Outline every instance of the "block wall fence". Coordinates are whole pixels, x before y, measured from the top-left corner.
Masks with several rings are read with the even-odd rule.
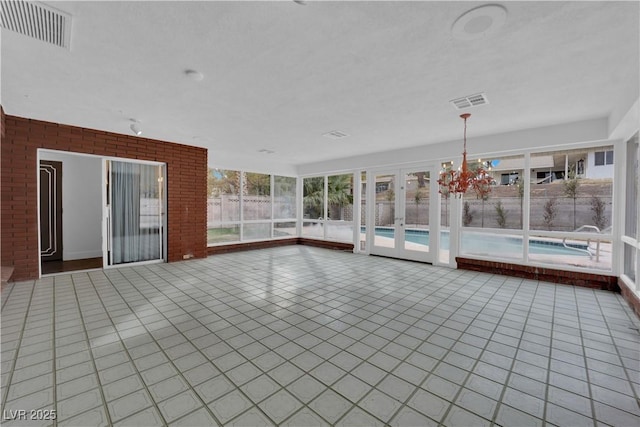
[[[206,195],[207,150],[203,148],[35,120],[6,115],[0,106],[1,142],[0,180],[1,246],[1,266],[14,267],[12,281],[37,279],[39,270],[38,231],[38,176],[37,149],[48,149],[86,154],[161,162],[166,163],[167,195],[167,258],[169,262],[182,260],[184,256],[202,258],[207,256],[206,230],[207,226]]]

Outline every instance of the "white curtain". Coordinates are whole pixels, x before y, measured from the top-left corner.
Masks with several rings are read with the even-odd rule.
[[[163,257],[162,248],[163,239],[162,235],[163,211],[162,188],[162,166],[148,165],[128,162],[110,161],[111,221],[112,239],[112,264],[117,264],[159,259]]]

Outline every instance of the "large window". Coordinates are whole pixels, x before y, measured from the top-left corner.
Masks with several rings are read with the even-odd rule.
[[[354,242],[353,196],[354,174],[343,174],[328,176],[303,178],[303,221],[302,236],[347,242]]]
[[[210,169],[208,179],[208,244],[219,244],[292,236],[296,236],[296,178],[248,172],[218,169]]]
[[[540,165],[535,170],[547,169],[553,179],[545,180],[532,180],[530,202],[530,212],[529,260],[549,264],[584,267],[607,270],[612,269],[612,217],[613,167],[604,170],[598,165],[600,156],[606,164],[613,161],[613,146],[537,153],[531,155],[532,173],[534,165]]]
[[[241,173],[238,171],[219,169],[210,169],[208,176],[208,186],[207,215],[208,223],[207,238],[208,244],[219,243],[236,242],[240,240],[240,205],[239,190],[241,187]]]
[[[489,179],[471,189],[464,195],[462,209],[461,254],[522,260],[523,256],[524,182],[524,155],[504,157],[495,157],[488,159],[472,159],[469,165],[472,170],[482,168]]]
[[[493,178],[491,184],[472,188],[464,196],[461,207],[461,218],[460,253],[465,256],[507,259],[517,262],[548,264],[610,271],[612,267],[612,218],[614,158],[612,146],[585,147],[580,149],[560,150],[496,158],[471,160],[470,169],[481,167]],[[446,209],[447,196],[443,194],[442,205]]]

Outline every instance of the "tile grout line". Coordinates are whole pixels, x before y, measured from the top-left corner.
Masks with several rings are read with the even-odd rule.
[[[222,425],[222,424],[208,406],[207,404],[202,398],[195,390],[194,386],[192,386],[190,382],[185,379],[182,372],[175,364],[172,358],[167,355],[164,347],[160,345],[155,337],[149,330],[146,324],[140,321],[139,317],[135,310],[131,310],[129,303],[122,297],[121,293],[113,283],[110,277],[105,275],[110,284],[127,306],[132,312],[136,318],[151,337],[153,341],[158,347],[162,353],[167,359],[171,365],[175,368],[178,376],[185,381],[185,383],[189,385],[189,390],[192,390],[197,399],[202,403],[202,407],[209,413],[218,424]],[[159,409],[155,400],[153,396],[148,389],[146,382],[144,380],[142,381],[154,404],[160,415],[164,420],[164,415]],[[189,412],[191,413],[184,414],[172,421],[172,423],[177,421],[194,413],[195,411]],[[196,348],[196,352],[200,353],[205,359],[210,361],[213,364],[209,359],[198,347],[194,346]],[[133,361],[135,359],[129,356],[135,368],[139,375],[141,375],[139,369]],[[191,342],[189,338],[185,336],[183,332],[176,328],[179,334],[185,337],[186,341]],[[173,325],[170,320],[159,310],[161,316],[162,316]],[[220,375],[224,375],[225,379],[229,380],[225,373],[220,369]],[[171,396],[165,400],[169,399],[176,396]],[[197,319],[193,319],[199,323],[201,323]],[[125,351],[129,352],[125,345]],[[236,387],[236,389],[240,390],[239,387]],[[167,297],[168,299],[172,300],[171,298]],[[175,395],[179,395],[179,393]]]
[[[9,391],[11,387],[11,383],[20,351],[21,344],[24,336],[24,332],[26,325],[29,313],[31,309],[31,302],[35,293],[36,283],[35,281],[29,281],[32,285],[31,292],[25,307],[25,312],[16,349],[16,353],[13,361],[10,370],[9,376],[7,380],[7,386],[2,397],[2,407],[3,411],[5,410]]]
[[[623,360],[618,347],[615,340],[612,339],[613,344],[613,348],[615,349],[617,355],[621,362],[621,367],[625,373],[626,379],[632,385],[631,376],[626,366],[622,361]],[[607,320],[607,318],[604,314],[599,298],[596,298],[596,302],[604,320],[604,322],[608,329],[611,336],[615,336],[611,334],[611,329]],[[640,411],[640,397],[636,388],[631,386],[632,392]],[[625,312],[628,318],[629,314]],[[630,318],[631,323],[633,324],[633,322]],[[594,413],[594,419],[595,417],[595,411]],[[617,302],[620,304],[620,301]]]
[[[108,425],[113,425],[107,404],[104,394],[103,386],[95,360],[93,353],[93,349],[91,345],[91,339],[89,336],[86,326],[85,315],[83,312],[82,305],[79,298],[76,285],[76,278],[78,274],[86,275],[89,282],[95,291],[95,287],[88,273],[78,273],[70,275],[70,283],[78,310],[84,333],[88,346],[87,350],[89,354],[92,367],[95,374],[98,385],[98,389],[101,397]],[[79,414],[74,414],[71,418],[86,412],[86,411]]]

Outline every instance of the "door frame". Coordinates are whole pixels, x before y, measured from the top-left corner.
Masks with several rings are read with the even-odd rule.
[[[102,199],[102,229],[103,269],[117,268],[125,266],[130,266],[161,263],[167,262],[168,247],[167,246],[168,203],[167,190],[167,163],[161,162],[105,156],[100,156],[102,160],[102,180],[103,184]],[[162,209],[163,213],[162,217],[160,235],[161,233],[161,254],[160,258],[151,260],[114,264],[111,263],[110,243],[112,238],[111,233],[111,226],[110,207],[107,202],[110,189],[108,188],[109,178],[107,163],[112,161],[125,162],[162,167],[162,182],[161,187],[163,196],[162,203]]]
[[[420,164],[393,166],[366,170],[367,178],[367,206],[366,219],[367,217],[366,237],[367,253],[369,254],[429,263],[437,263],[437,254],[439,250],[440,208],[440,200],[437,183],[438,169],[434,163],[421,163]],[[416,251],[405,248],[404,241],[406,228],[404,221],[406,214],[406,185],[404,181],[406,174],[417,170],[429,172],[429,242],[428,251]],[[401,184],[395,191],[394,239],[394,248],[387,248],[375,245],[375,215],[377,207],[376,198],[376,175],[387,174],[395,176],[395,181]]]

